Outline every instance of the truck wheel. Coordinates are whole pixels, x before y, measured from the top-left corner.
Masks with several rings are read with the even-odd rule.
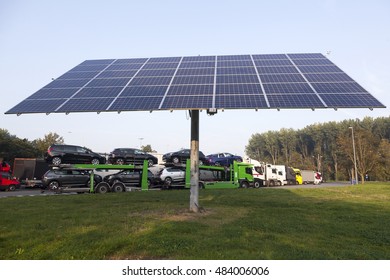
[[[243,181],[240,183],[240,187],[243,188],[249,188],[249,183],[247,181]]]
[[[119,193],[120,192],[124,192],[125,190],[125,186],[122,182],[119,182],[115,183],[112,187],[113,192]]]
[[[52,164],[56,166],[59,166],[62,162],[61,158],[59,157],[56,157],[52,158]]]
[[[174,164],[179,164],[180,162],[180,158],[176,157],[174,157],[173,156],[172,161]]]
[[[109,187],[108,183],[104,182],[101,182],[96,186],[95,191],[96,193],[100,193],[103,194],[108,192],[109,191]]]
[[[15,191],[16,190],[16,186],[14,185],[9,185],[8,190],[11,191]]]
[[[272,180],[269,182],[269,186],[273,187],[274,185],[275,187],[275,181]]]
[[[261,186],[261,182],[256,180],[255,182],[254,180],[254,187],[256,188],[260,188]]]

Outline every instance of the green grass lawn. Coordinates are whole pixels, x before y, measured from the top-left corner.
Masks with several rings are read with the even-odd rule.
[[[199,200],[205,211],[201,213],[189,213],[189,190],[136,192],[117,194],[91,194],[64,196],[60,195],[50,196],[4,198],[0,200],[0,259],[172,259],[354,259],[390,259],[390,183],[372,184],[354,186],[307,189],[277,189],[273,188],[245,189],[201,190]]]

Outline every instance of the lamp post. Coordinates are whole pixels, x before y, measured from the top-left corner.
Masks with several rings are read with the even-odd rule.
[[[354,131],[353,127],[349,127],[350,130],[351,128],[352,134],[352,140],[353,148],[354,160],[355,176],[355,184],[358,184],[358,177],[357,170],[356,155],[355,144],[354,135]]]

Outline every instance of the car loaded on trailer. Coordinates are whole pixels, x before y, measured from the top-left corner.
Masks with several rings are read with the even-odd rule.
[[[50,164],[57,166],[61,164],[68,164],[66,163],[73,164],[77,163],[92,164],[102,164],[106,163],[106,158],[103,156],[90,150],[90,149],[84,147],[72,145],[52,144],[48,149],[45,155],[45,160]]]
[[[108,162],[112,164],[120,164],[118,165],[127,164],[142,165],[145,159],[146,161],[147,159],[149,167],[150,166],[152,166],[158,163],[158,159],[156,157],[141,150],[132,148],[116,148],[109,154],[108,158]]]

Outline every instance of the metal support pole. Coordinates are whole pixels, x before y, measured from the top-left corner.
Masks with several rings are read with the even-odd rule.
[[[349,127],[350,130],[351,128],[352,134],[352,141],[353,147],[354,161],[355,177],[355,184],[358,184],[358,175],[357,168],[356,153],[355,144],[354,131],[353,127]]]
[[[191,110],[191,143],[190,166],[190,171],[191,175],[190,182],[190,211],[195,212],[199,212],[199,157],[199,110]]]

